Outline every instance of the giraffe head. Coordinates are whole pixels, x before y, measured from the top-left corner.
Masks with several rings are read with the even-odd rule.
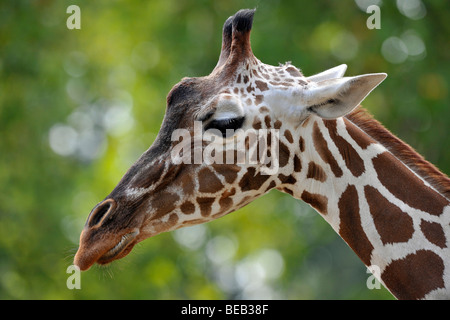
[[[309,115],[314,115],[329,119],[343,116],[351,111],[385,78],[386,74],[372,74],[353,77],[342,77],[347,67],[342,65],[307,78],[294,66],[287,64],[276,67],[261,63],[252,53],[250,39],[254,10],[241,10],[226,20],[223,29],[222,47],[218,63],[209,76],[195,78],[185,78],[168,93],[166,113],[159,133],[153,144],[133,165],[110,194],[91,211],[80,237],[80,244],[74,263],[86,271],[93,263],[106,264],[127,255],[136,243],[154,235],[186,226],[210,221],[236,210],[273,188],[278,188],[289,179],[289,175],[296,167],[295,151],[285,145],[283,141],[293,139],[292,134]]]

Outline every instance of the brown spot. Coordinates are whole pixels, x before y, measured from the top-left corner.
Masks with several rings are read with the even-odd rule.
[[[446,246],[446,239],[445,234],[442,227],[439,223],[422,220],[422,221],[420,225],[421,230],[427,239],[428,240],[432,243],[440,247],[441,248],[445,248]]]
[[[444,264],[441,258],[434,252],[427,250],[418,250],[416,253],[407,255],[405,258],[391,262],[382,273],[381,278],[395,297],[399,299],[412,300],[424,298],[426,294],[435,289],[444,287],[443,275],[444,271]]]
[[[289,130],[285,130],[284,135],[286,139],[287,139],[289,143],[293,143],[293,138],[291,132]]]
[[[282,190],[282,191],[291,195],[292,197],[293,195],[294,194],[292,190],[286,187],[285,186]]]
[[[175,213],[174,213],[170,215],[168,220],[167,223],[167,228],[169,228],[173,226],[177,223],[179,219],[177,214]]]
[[[264,120],[266,127],[267,128],[271,128],[271,119],[269,115],[266,115],[264,119]]]
[[[408,169],[404,164],[400,162],[389,152],[385,152],[380,154],[372,160],[379,179],[382,184],[396,197],[410,206],[414,208],[419,209],[430,214],[438,216],[443,212],[444,207],[448,205],[449,201],[433,190],[424,184],[424,182]]]
[[[249,143],[250,137],[247,135],[245,138],[245,150],[249,150],[250,148],[250,141]]]
[[[223,192],[221,197],[223,198],[232,196],[236,194],[236,190],[234,187],[230,190],[226,190]]]
[[[236,83],[241,83],[241,74],[239,74],[237,78]]]
[[[313,128],[313,135],[312,133],[315,148],[324,162],[330,165],[332,171],[336,177],[340,177],[344,174],[332,154],[328,148],[327,143],[319,129],[317,122],[315,122]]]
[[[220,209],[221,213],[225,213],[227,211],[231,208],[233,204],[233,200],[231,198],[227,197],[223,198],[222,197],[219,201]]]
[[[323,182],[327,179],[327,176],[325,172],[320,165],[317,164],[313,162],[309,162],[308,166],[307,177],[308,178],[310,178]]]
[[[201,215],[204,216],[209,216],[211,212],[211,207],[214,202],[215,198],[209,197],[197,197],[196,200],[199,205],[201,211]]]
[[[284,184],[294,184],[298,181],[291,175],[289,175],[287,176],[283,174],[279,174],[278,177],[281,183]]]
[[[159,233],[162,232],[166,231],[173,227],[178,221],[179,219],[177,215],[178,214],[172,213],[174,214],[171,214],[166,222],[160,221],[154,221],[153,223],[153,227],[155,231]]]
[[[295,153],[293,161],[294,165],[294,171],[296,172],[300,172],[302,168],[301,161],[299,157]]]
[[[265,192],[266,192],[275,187],[276,185],[275,181],[273,180],[272,180],[267,188]]]
[[[411,238],[414,232],[413,220],[409,215],[393,204],[389,202],[386,198],[379,193],[378,190],[371,186],[365,186],[364,190],[365,194],[375,226],[381,238],[383,244],[391,243],[406,242]]]
[[[259,108],[259,112],[264,113],[270,112],[269,111],[268,107],[264,106],[263,106]]]
[[[255,98],[255,104],[257,105],[261,103],[264,99],[264,96],[262,95],[256,95]]]
[[[217,177],[214,172],[213,172],[207,167],[205,167],[200,170],[198,174],[199,188],[199,192],[205,192],[214,193],[222,189],[223,185],[221,181]]]
[[[194,166],[185,166],[185,170],[182,171],[180,175],[178,175],[174,181],[175,185],[179,184],[183,190],[184,195],[188,195],[192,194],[195,190],[192,188],[193,182],[194,170]]]
[[[280,129],[282,125],[282,122],[280,120],[276,120],[274,124],[274,128],[276,129]]]
[[[282,167],[286,166],[288,164],[290,155],[290,151],[289,149],[284,143],[280,142],[279,143],[279,166]]]
[[[374,248],[367,237],[361,225],[361,219],[359,214],[360,208],[359,209],[358,194],[355,185],[349,185],[340,198],[338,204],[340,215],[339,233],[341,236],[355,252],[366,265],[370,265],[371,254]]]
[[[355,149],[351,146],[352,145],[337,133],[337,120],[325,120],[324,123],[328,130],[331,138],[334,142],[338,149],[345,162],[347,167],[352,173],[356,177],[360,176],[365,170],[364,162]]]
[[[267,150],[268,155],[270,156],[271,152],[270,149],[272,141],[272,135],[270,131],[269,131],[267,135],[266,143],[264,143],[265,140],[261,138],[259,142],[261,143],[261,148],[263,151],[265,147]]]
[[[243,81],[245,84],[249,81],[249,77],[246,75],[244,75],[243,80]]]
[[[257,88],[261,91],[265,91],[269,89],[267,84],[265,82],[258,80],[256,80],[255,83]]]
[[[251,167],[250,167],[244,175],[239,183],[239,185],[241,189],[241,191],[258,190],[262,185],[270,176],[268,175],[262,175],[258,172],[257,174],[255,168]]]
[[[151,203],[152,203],[152,208],[156,209],[153,218],[156,219],[160,218],[171,212],[176,208],[175,205],[176,201],[178,201],[179,197],[177,194],[168,192],[166,191],[165,191],[157,193],[154,197],[154,198]]]
[[[376,142],[376,141],[371,138],[368,134],[364,133],[361,129],[354,125],[352,125],[348,119],[344,118],[344,120],[346,127],[347,131],[352,138],[362,149],[366,149],[369,145]]]
[[[293,66],[289,66],[291,67],[286,68],[286,71],[289,72],[290,75],[294,77],[301,77],[302,75],[300,71],[295,67]]]
[[[245,150],[250,150],[250,138],[251,137],[247,136],[245,138]]]
[[[181,211],[185,214],[191,214],[195,212],[195,206],[192,202],[188,201],[185,201],[180,207]]]
[[[350,114],[346,116],[350,121],[371,137],[376,141],[386,147],[397,159],[406,164],[420,176],[434,187],[439,192],[445,197],[450,198],[450,178],[449,178],[433,165],[427,161],[411,147],[395,136],[386,129],[365,110],[359,106]]]
[[[255,90],[254,87],[253,88],[250,84],[247,88],[247,92],[250,93],[254,91]]]
[[[261,129],[262,128],[262,124],[259,118],[255,118],[253,122],[252,127],[257,130]]]
[[[301,152],[304,152],[305,150],[305,142],[303,138],[304,137],[300,137],[299,144],[299,148]]]
[[[310,193],[305,190],[302,194],[301,197],[302,200],[309,204],[315,209],[322,214],[325,215],[327,214],[327,209],[328,201],[327,197],[324,196],[319,194],[314,194]]]
[[[241,170],[241,167],[237,165],[233,164],[228,164],[224,165],[218,164],[213,164],[212,166],[215,171],[219,174],[223,176],[228,184],[232,184],[235,180],[237,177],[238,172]]]

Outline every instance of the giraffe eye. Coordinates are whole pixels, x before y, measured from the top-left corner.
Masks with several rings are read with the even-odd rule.
[[[237,118],[219,119],[215,119],[209,122],[205,127],[205,131],[210,129],[214,129],[219,131],[224,138],[232,136],[234,133],[234,131],[242,127],[243,123],[244,123],[245,117],[239,117]]]

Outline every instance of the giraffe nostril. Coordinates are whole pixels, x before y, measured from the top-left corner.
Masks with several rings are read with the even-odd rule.
[[[107,199],[96,206],[91,213],[89,218],[88,221],[88,226],[91,227],[95,226],[101,223],[108,214],[112,211],[115,206],[115,201],[112,199]]]

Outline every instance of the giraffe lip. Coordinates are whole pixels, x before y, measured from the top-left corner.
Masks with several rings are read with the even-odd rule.
[[[107,264],[115,260],[123,257],[127,255],[131,250],[137,242],[136,239],[140,231],[136,230],[126,234],[122,236],[118,243],[101,256],[96,262],[99,264]]]

